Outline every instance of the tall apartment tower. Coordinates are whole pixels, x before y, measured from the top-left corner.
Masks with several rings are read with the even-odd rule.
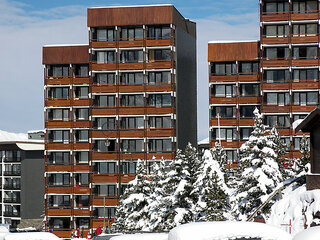
[[[184,147],[189,142],[195,145],[197,140],[196,91],[196,24],[186,19],[171,5],[155,5],[151,6],[111,7],[89,8],[87,22],[89,30],[89,45],[43,46],[43,63],[45,67],[45,116],[46,138],[45,148],[46,168],[46,226],[60,237],[69,237],[71,230],[79,227],[84,234],[100,225],[110,226],[113,220],[115,210],[119,197],[129,182],[134,179],[137,159],[143,160],[150,174],[153,164],[163,158],[169,161],[174,159],[176,150]]]
[[[237,124],[234,120],[244,117],[252,118],[251,111],[241,112],[242,106],[234,101],[244,96],[251,96],[257,99],[257,104],[264,116],[265,124],[271,127],[276,126],[286,145],[289,153],[287,157],[292,159],[299,156],[300,141],[303,133],[299,131],[296,135],[292,128],[293,122],[304,117],[319,104],[319,69],[320,65],[319,58],[319,1],[290,0],[286,1],[274,0],[261,0],[260,5],[260,43],[256,43],[259,50],[255,55],[257,65],[251,66],[257,81],[252,87],[241,87],[242,83],[233,79],[245,73],[243,69],[249,70],[251,65],[241,62],[248,52],[241,47],[236,50],[240,55],[229,58],[232,46],[237,43],[223,44],[225,51],[221,51],[218,44],[209,44],[210,79],[211,93],[210,104],[212,110],[211,133],[210,137],[212,147],[215,141],[219,141],[219,137],[215,131],[219,126],[215,115],[220,111],[220,126],[222,130],[220,138],[223,145],[227,148],[236,146],[236,142],[241,142],[247,139],[250,131],[244,129],[240,120]],[[211,59],[210,54],[215,54],[218,58]],[[233,119],[235,125],[228,123],[229,119]],[[217,100],[223,96],[224,100]],[[246,105],[252,105],[249,101]]]

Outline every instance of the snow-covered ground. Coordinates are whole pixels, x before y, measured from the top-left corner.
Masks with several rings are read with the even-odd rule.
[[[129,234],[118,236],[112,237],[111,240],[168,240],[168,234],[166,233],[145,233],[141,234]]]
[[[24,141],[28,140],[28,135],[24,133],[12,133],[1,130],[0,131],[0,142],[15,141]]]

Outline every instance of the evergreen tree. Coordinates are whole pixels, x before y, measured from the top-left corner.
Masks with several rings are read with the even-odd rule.
[[[198,199],[194,209],[195,219],[197,221],[219,221],[226,220],[226,214],[230,207],[229,202],[228,189],[225,183],[224,178],[224,174],[221,170],[220,171],[221,167],[217,160],[213,158],[209,151],[205,151],[202,163],[199,169],[197,176],[197,180],[194,186],[193,194],[194,193],[197,195]],[[224,164],[222,164],[222,165],[224,169]]]
[[[297,172],[298,174],[303,173],[307,174],[310,170],[310,145],[307,137],[304,135],[301,140],[300,143],[300,152],[302,156],[297,160],[297,165],[298,167]]]
[[[277,161],[278,156],[277,156],[275,143],[269,139],[266,135],[265,125],[263,123],[263,117],[256,108],[254,112],[255,117],[254,122],[254,129],[250,136],[248,141],[242,145],[240,149],[241,157],[240,161],[241,167],[237,180],[235,181],[236,189],[236,200],[237,204],[235,204],[233,213],[239,220],[244,220],[256,210],[279,185],[282,180],[282,175],[280,172]],[[264,209],[264,213],[268,212],[273,202],[270,202]]]
[[[149,204],[151,191],[150,186],[150,182],[146,173],[145,167],[142,161],[138,160],[137,164],[136,175],[135,179],[129,183],[129,187],[121,197],[116,211],[115,221],[113,225],[114,230],[120,232],[130,233],[140,231],[144,231],[147,224],[149,220],[148,217],[148,213],[144,211],[146,206]]]

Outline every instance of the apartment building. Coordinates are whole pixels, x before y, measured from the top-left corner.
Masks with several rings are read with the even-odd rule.
[[[153,5],[149,6],[110,7],[89,8],[87,22],[89,33],[89,43],[85,45],[52,45],[43,47],[43,63],[45,67],[45,117],[46,139],[45,144],[46,174],[45,207],[46,211],[45,226],[59,237],[68,237],[72,230],[79,227],[83,235],[100,225],[109,227],[112,222],[119,196],[134,177],[137,159],[143,159],[150,174],[153,164],[162,158],[169,161],[174,159],[176,150],[185,146],[189,142],[195,145],[197,140],[196,91],[196,24],[186,19],[171,5]]]
[[[300,140],[303,134],[302,132],[295,133],[292,128],[293,122],[304,117],[319,104],[319,41],[319,1],[310,1],[292,0],[288,1],[262,0],[260,4],[260,41],[255,43],[209,43],[210,81],[210,136],[211,146],[217,141],[221,141],[226,148],[234,151],[234,156],[229,159],[237,160],[236,147],[247,139],[251,131],[249,122],[244,123],[241,119],[246,118],[252,122],[252,110],[257,106],[264,115],[265,124],[271,127],[275,126],[281,135],[289,153],[286,157],[293,158],[299,157]],[[251,52],[243,45],[249,45],[256,50]],[[218,134],[217,128],[221,128],[220,137]],[[218,124],[217,113],[220,115]],[[243,98],[245,102],[237,101]],[[247,56],[251,55],[249,60]],[[246,98],[250,96],[251,100]]]
[[[0,143],[0,174],[1,181],[0,204],[0,220],[2,224],[8,224],[12,228],[17,228],[21,222],[27,221],[28,227],[34,226],[38,224],[42,225],[44,210],[44,203],[43,199],[44,191],[44,181],[43,177],[44,173],[44,145],[43,140],[39,140],[37,137],[33,136],[33,140],[19,140],[15,141],[11,140],[2,140]]]

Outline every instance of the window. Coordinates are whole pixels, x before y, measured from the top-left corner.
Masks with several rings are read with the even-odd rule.
[[[236,90],[236,86],[235,84],[231,85],[222,85],[218,84],[220,85],[213,85],[211,89],[212,93],[215,97],[235,96],[237,92]]]
[[[154,172],[156,165],[159,166],[160,164],[160,162],[158,161],[148,161],[147,164],[148,173],[154,173]]]
[[[85,108],[75,108],[74,113],[74,114],[75,119],[81,120],[85,120],[89,119],[89,109]]]
[[[161,129],[166,128],[171,128],[171,117],[166,117],[154,116],[150,116],[148,120],[148,127],[151,128],[157,128]]]
[[[287,47],[272,47],[270,48],[264,48],[264,56],[267,60],[272,59],[288,59],[289,55],[289,48]]]
[[[89,66],[87,65],[80,65],[76,64],[78,65],[74,65],[74,70],[76,78],[77,77],[88,77],[89,75]]]
[[[70,152],[48,152],[48,158],[51,163],[59,164],[60,163],[65,163],[65,164],[70,162]]]
[[[141,50],[125,50],[121,51],[121,56],[120,54],[121,61],[122,63],[131,62],[143,62],[143,51]]]
[[[236,117],[236,107],[230,106],[226,107],[223,106],[219,107],[214,107],[213,110],[213,117],[218,117],[218,113],[220,117],[225,117],[227,118]]]
[[[289,25],[265,25],[264,28],[264,35],[266,35],[268,37],[287,37],[289,34]]]
[[[171,81],[171,72],[167,71],[163,71],[165,72],[148,72],[148,82],[149,84],[153,84],[170,83]]]
[[[228,162],[236,162],[238,158],[237,157],[237,151],[235,150],[226,150],[226,151]]]
[[[94,170],[99,174],[104,174],[115,175],[113,174],[117,173],[117,166],[116,162],[98,162],[94,163]]]
[[[68,173],[54,173],[52,174],[48,174],[48,185],[70,185],[70,174]]]
[[[69,229],[70,227],[70,222],[71,222],[69,217],[62,217],[60,218],[49,218],[49,228],[54,229]]]
[[[93,79],[94,84],[103,85],[111,85],[115,84],[115,75],[116,77],[115,73],[96,73]]]
[[[100,129],[115,129],[116,125],[116,119],[114,118],[106,118],[102,117],[104,118],[96,118],[94,122],[94,124],[95,128]]]
[[[113,107],[117,106],[115,104],[115,95],[99,95],[97,96],[96,96],[94,100],[95,106],[102,107]]]
[[[114,207],[106,207],[105,209],[102,207],[95,207],[94,210],[94,214],[95,218],[114,218],[115,216],[116,208]]]
[[[74,137],[75,135],[75,141],[88,141],[89,137],[89,131],[87,130],[75,130]]]
[[[102,41],[114,41],[115,39],[115,30],[112,28],[95,28],[97,29],[92,29],[93,35],[93,40]]]
[[[89,159],[89,152],[85,151],[76,151],[74,152],[75,162],[80,164],[83,163],[88,163]]]
[[[264,7],[264,13],[271,14],[286,14],[289,10],[289,3],[287,2],[265,2]]]
[[[148,26],[147,37],[147,38],[151,40],[156,39],[156,40],[161,39],[169,39],[171,36],[171,31],[170,26]]]
[[[90,218],[79,217],[75,217],[75,220],[76,228],[84,229],[85,228],[89,228],[90,224]]]
[[[319,77],[318,76],[318,69],[297,69],[293,70],[293,80],[296,81],[317,81]]]
[[[54,77],[58,78],[69,77],[69,65],[49,65],[47,68],[47,76],[50,77]]]
[[[148,144],[148,150],[151,151],[171,151],[172,147],[171,148],[172,144],[170,139],[149,139]]]
[[[300,147],[302,146],[300,146],[302,138],[303,137],[297,137],[293,139],[294,143],[294,149],[296,150],[300,150]],[[307,140],[309,144],[310,147],[310,139],[308,136]]]
[[[255,62],[241,62],[240,65],[239,73],[254,74],[258,74],[259,72],[259,63]]]
[[[141,27],[130,27],[126,28],[121,28],[120,31],[120,36],[122,41],[126,41],[141,40],[143,39],[143,28]]]
[[[266,115],[265,118],[265,124],[269,126],[270,127],[289,127],[290,125],[290,119],[289,115]]]
[[[171,60],[171,50],[169,49],[152,49],[148,51],[148,60],[149,62],[162,61],[166,61]]]
[[[88,98],[89,91],[89,87],[75,87],[75,97],[78,98]]]
[[[5,164],[5,173],[3,174],[8,175],[21,175],[21,165],[19,164]]]
[[[143,151],[144,147],[144,141],[142,140],[132,140],[134,139],[130,140],[124,139],[125,140],[121,140],[121,151]]]
[[[117,186],[115,184],[109,185],[95,185],[95,187],[94,191],[100,196],[105,196],[112,197],[117,196]]]
[[[68,195],[49,195],[48,198],[48,205],[51,207],[57,207],[70,206],[71,202],[70,201],[70,196]]]
[[[56,87],[54,88],[48,88],[48,98],[51,99],[68,99],[69,97],[69,87]]]
[[[115,151],[115,140],[113,139],[109,139],[105,140],[96,140],[94,143],[94,147],[95,151],[103,152],[110,151]]]
[[[289,81],[289,70],[267,70],[265,71],[264,72],[264,81],[271,82],[284,82]]]
[[[4,189],[20,189],[21,183],[21,178],[5,178],[5,184]]]
[[[49,131],[48,138],[49,141],[60,142],[65,141],[69,141],[70,139],[70,131],[68,130],[51,130],[53,131]]]
[[[240,106],[240,117],[254,117],[253,110],[254,112],[255,108],[257,108],[257,106]]]
[[[316,58],[318,55],[318,47],[316,46],[300,46],[298,47],[293,47],[293,57],[294,59],[305,58]]]
[[[170,106],[171,104],[171,95],[169,94],[150,94],[148,97],[147,101],[149,106]]]
[[[281,105],[279,106],[289,105],[290,99],[289,93],[265,93],[264,98],[264,103],[268,105]]]
[[[6,162],[20,162],[21,160],[21,151],[10,151],[6,150],[8,151],[0,151],[0,155],[1,159],[5,160],[3,161]]]
[[[293,122],[297,121],[295,120],[303,119],[308,115],[306,114],[294,114],[293,117]]]
[[[293,1],[293,12],[299,13],[316,12],[318,8],[317,5],[318,5],[318,1],[306,1],[297,0]]]
[[[306,36],[304,35],[311,36],[316,36],[316,35],[318,32],[317,27],[318,29],[318,24],[297,24],[293,25],[293,35],[294,37],[299,36]]]
[[[240,87],[240,95],[243,96],[259,96],[260,94],[259,95],[260,88],[258,84],[241,84]]]
[[[77,195],[76,197],[75,195],[75,200],[77,208],[78,207],[88,207],[89,205],[90,197],[87,195]]]
[[[231,139],[236,139],[237,137],[237,133],[236,128],[222,128],[218,129],[213,129],[213,138],[216,139],[226,140]]]
[[[75,173],[75,184],[80,185],[88,185],[89,183],[89,174],[87,173]]]
[[[144,106],[144,99],[143,95],[121,95],[120,100],[121,106]]]
[[[126,129],[140,129],[144,128],[144,118],[142,117],[122,117],[120,121],[121,125],[121,128]]]
[[[243,139],[247,139],[249,138],[251,133],[253,130],[253,128],[241,128],[240,131],[240,138]]]
[[[131,73],[121,73],[120,78],[120,83],[123,84],[142,84],[144,82],[143,73],[141,72],[133,72]]]
[[[317,104],[318,102],[318,92],[294,92],[293,95],[293,101],[295,105],[300,105],[313,104]]]
[[[122,172],[123,174],[134,175],[136,174],[136,170],[137,162],[135,161],[132,161],[128,162],[122,162],[121,165]],[[126,184],[125,186],[127,187]],[[123,192],[123,189],[122,190]]]
[[[21,199],[20,196],[20,192],[16,191],[5,191],[4,194],[4,202],[6,203],[10,202],[15,203],[20,203]]]
[[[288,137],[284,137],[279,140],[285,145],[285,149],[287,150],[290,150],[291,143],[290,142],[290,138]]]
[[[69,121],[70,110],[68,109],[49,109],[47,110],[48,112],[48,120],[59,121]]]
[[[96,54],[92,55],[94,59],[93,59],[95,62],[95,59],[98,64],[111,64],[115,62],[116,60],[115,55],[115,51],[97,51]]]
[[[215,63],[211,65],[211,73],[212,73],[216,75],[230,75],[236,73],[236,63]]]

